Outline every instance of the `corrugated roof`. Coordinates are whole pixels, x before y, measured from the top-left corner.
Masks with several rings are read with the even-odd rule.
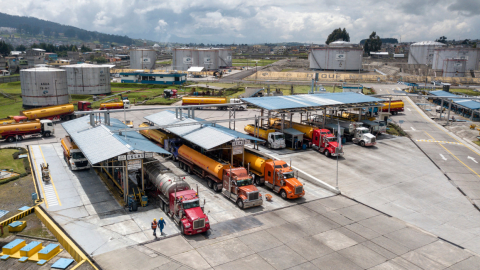
[[[261,108],[269,110],[277,110],[301,108],[322,107],[343,105],[347,104],[368,103],[385,102],[381,99],[352,92],[347,92],[345,93],[337,93],[317,94],[282,96],[255,97],[251,98],[241,98],[241,100]]]
[[[440,90],[437,91],[433,91],[429,92],[431,94],[437,96],[448,97],[452,97],[448,99],[450,99],[455,103],[461,106],[465,107],[469,109],[475,110],[476,109],[480,109],[480,104],[479,102],[468,99],[459,99],[457,98],[458,96],[452,93]]]
[[[168,131],[180,137],[205,149],[208,150],[232,141],[238,138],[241,138],[253,141],[264,142],[262,140],[219,125],[215,126],[208,124],[203,126],[197,125],[164,128]],[[191,119],[193,118],[186,118],[187,114],[183,114],[183,120],[178,119],[173,111],[166,110],[161,112],[144,117],[144,118],[158,126],[162,126],[178,124],[184,124],[195,123],[199,121],[205,121],[200,118]]]
[[[94,127],[90,127],[90,116],[86,116],[63,123],[61,124],[92,165],[100,162],[132,151],[153,152],[164,154],[170,154],[169,152],[151,142],[140,134],[134,131],[124,132],[120,135],[110,131],[115,130],[129,128],[119,120],[111,117],[111,126],[101,125]]]
[[[297,130],[293,128],[286,128],[288,129],[284,129],[283,132],[286,133],[290,134],[294,136],[300,135],[304,135],[304,133]]]

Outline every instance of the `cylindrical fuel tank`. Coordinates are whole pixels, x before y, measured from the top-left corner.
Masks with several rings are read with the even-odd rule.
[[[153,162],[145,164],[144,163],[144,168],[146,175],[147,173],[148,178],[155,186],[164,196],[168,197],[170,193],[177,191],[188,190],[191,189],[187,182],[180,180],[177,176],[172,173],[166,173],[162,174],[161,168],[157,162]],[[153,159],[149,160],[153,161]]]
[[[268,140],[268,134],[276,131],[273,129],[268,129],[260,128],[259,132],[258,130],[258,126],[256,129],[253,124],[248,124],[250,125],[245,126],[244,130],[251,135],[257,134],[258,132],[258,135],[261,139]]]
[[[247,164],[250,163],[250,170],[256,171],[262,175],[264,174],[265,169],[264,169],[266,162],[271,161],[271,159],[265,159],[261,157],[246,151],[245,150],[244,155],[245,167],[247,167]],[[242,155],[237,155],[240,156]]]
[[[140,130],[139,132],[146,137],[153,140],[157,142],[163,146],[164,144],[164,140],[166,139],[170,139],[175,137],[175,135],[171,134],[167,134],[159,130],[155,130],[151,129],[152,130]],[[138,126],[140,127],[148,127],[151,125],[145,124],[147,123],[143,123]]]
[[[311,139],[313,138],[313,131],[317,129],[319,129],[312,126],[308,125],[301,124],[293,122],[291,128],[293,128],[305,134],[305,137]],[[275,127],[273,128],[280,129],[281,127],[281,119],[279,118],[271,118],[269,124],[270,122],[270,126]],[[285,119],[284,124],[284,128],[289,128],[290,126],[290,121]]]
[[[34,68],[21,70],[20,72],[21,90],[23,103],[23,107],[27,108],[49,106],[69,103],[69,98],[67,84],[66,71],[61,69],[41,67],[42,68]]]
[[[182,105],[193,105],[212,104],[223,104],[227,103],[227,98],[225,97],[221,98],[203,97],[183,97],[182,100]]]
[[[229,168],[229,164],[222,164],[184,145],[182,145],[178,150],[178,154],[185,159],[186,159],[193,163],[204,170],[210,173],[219,179],[222,179],[222,176],[224,168]]]
[[[72,104],[62,104],[64,105],[59,105],[46,107],[27,110],[22,111],[21,114],[31,120],[38,119],[46,118],[54,116],[59,115],[69,114],[74,112],[74,105]]]

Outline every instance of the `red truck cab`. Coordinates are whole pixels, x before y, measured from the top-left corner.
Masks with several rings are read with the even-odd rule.
[[[242,209],[258,206],[263,204],[262,196],[257,187],[253,185],[253,179],[251,175],[249,175],[246,169],[242,167],[237,167],[239,168],[224,169],[223,178],[223,190],[228,191],[225,196],[229,197],[236,202],[237,206]]]
[[[78,101],[77,105],[78,111],[91,111],[91,102],[87,101]]]
[[[169,199],[170,203],[169,205],[170,209],[170,212],[174,213],[173,217],[179,219],[180,227],[181,232],[186,235],[191,235],[204,232],[210,229],[210,226],[208,217],[203,211],[200,205],[198,194],[195,190],[190,189],[177,192],[170,193]]]
[[[328,157],[331,156],[343,156],[344,152],[343,151],[343,146],[339,146],[336,137],[327,129],[318,129],[313,131],[313,141],[312,139],[313,148],[317,149],[321,153]]]

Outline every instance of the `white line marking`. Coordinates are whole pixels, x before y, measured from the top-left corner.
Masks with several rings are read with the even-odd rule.
[[[411,109],[409,108],[406,109],[409,111],[411,111]]]
[[[412,127],[411,128],[414,132],[416,129]]]
[[[475,159],[475,158],[468,156],[468,159],[470,159],[474,162],[478,164],[478,163]]]
[[[447,159],[444,155],[440,154],[440,155],[442,158],[442,159],[446,161]]]

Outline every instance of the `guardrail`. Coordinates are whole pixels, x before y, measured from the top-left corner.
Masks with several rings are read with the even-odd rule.
[[[20,76],[0,76],[0,83],[4,83],[20,81]]]

